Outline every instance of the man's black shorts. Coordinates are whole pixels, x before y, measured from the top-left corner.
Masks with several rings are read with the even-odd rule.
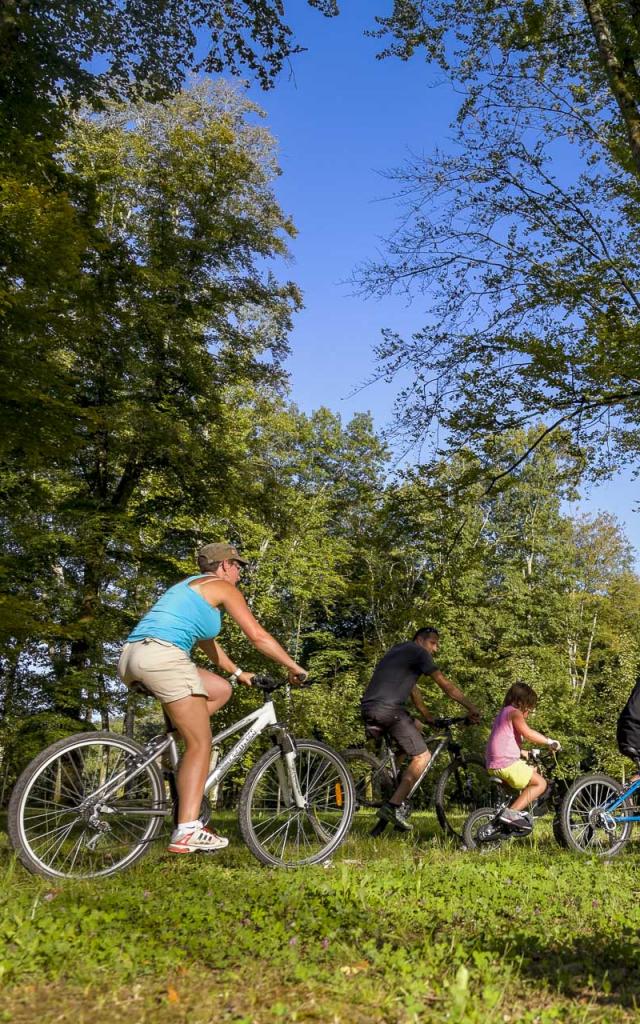
[[[361,709],[362,717],[366,724],[380,725],[395,741],[401,750],[409,756],[414,757],[427,751],[428,747],[422,735],[416,726],[412,717],[403,707],[379,704],[362,704]]]

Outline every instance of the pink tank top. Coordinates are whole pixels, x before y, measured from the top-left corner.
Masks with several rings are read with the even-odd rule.
[[[521,739],[516,733],[512,723],[509,719],[510,713],[518,709],[509,704],[503,708],[494,721],[485,753],[485,764],[488,769],[502,769],[512,764],[520,758]]]

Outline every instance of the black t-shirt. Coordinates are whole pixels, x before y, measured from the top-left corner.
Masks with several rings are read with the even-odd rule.
[[[393,706],[403,706],[407,700],[419,677],[423,675],[430,675],[438,669],[430,654],[421,646],[414,642],[405,642],[394,646],[384,655],[375,668],[372,678],[362,698],[362,705],[383,704]]]
[[[631,693],[626,705],[620,715],[619,721],[640,726],[640,678]]]

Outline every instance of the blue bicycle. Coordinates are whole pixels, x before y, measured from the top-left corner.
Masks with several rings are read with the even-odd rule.
[[[576,851],[604,857],[614,857],[630,839],[634,822],[640,822],[640,779],[630,782],[625,786],[606,774],[596,773],[580,777],[567,791],[560,810],[560,825],[567,847]]]

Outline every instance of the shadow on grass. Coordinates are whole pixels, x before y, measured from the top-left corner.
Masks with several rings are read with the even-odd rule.
[[[568,999],[585,1000],[597,1006],[618,1006],[635,1009],[640,1007],[640,946],[637,934],[625,925],[621,925],[619,936],[599,940],[592,935],[581,937],[545,939],[544,935],[536,939],[529,933],[519,936],[516,932],[509,943],[493,942],[484,947],[507,961],[522,958],[519,974],[522,981],[539,986],[542,982]]]

